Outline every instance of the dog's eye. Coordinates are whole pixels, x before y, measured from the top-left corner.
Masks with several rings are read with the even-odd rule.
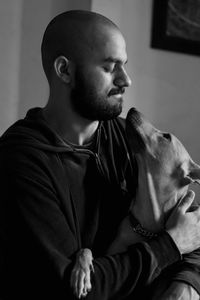
[[[169,141],[171,141],[171,135],[168,133],[163,133],[163,137]]]

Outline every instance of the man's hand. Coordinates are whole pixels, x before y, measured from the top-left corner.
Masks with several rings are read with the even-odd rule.
[[[187,284],[182,282],[174,281],[164,292],[158,289],[155,293],[154,298],[153,296],[152,300],[198,300],[200,299],[199,295],[193,287]]]
[[[190,211],[189,210],[192,203],[195,195],[193,191],[189,191],[185,197],[181,201],[178,206],[175,207],[169,218],[166,223],[166,230],[170,235],[173,239],[177,246],[181,254],[189,253],[196,249],[200,247],[200,207],[197,208]]]
[[[91,271],[94,272],[93,262],[92,264],[93,258],[92,253],[90,249],[84,248],[86,249],[82,249],[77,253],[76,257],[76,261],[73,269],[71,275],[70,283],[75,295],[79,298],[84,297],[86,296],[91,289],[92,288],[91,283],[91,279],[90,274],[91,276]]]

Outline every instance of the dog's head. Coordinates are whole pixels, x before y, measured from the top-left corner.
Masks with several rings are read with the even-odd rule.
[[[180,198],[185,191],[184,187],[186,187],[191,183],[195,182],[200,184],[200,166],[194,162],[181,142],[172,134],[158,130],[139,112],[132,107],[127,114],[126,123],[126,131],[129,143],[132,150],[136,157],[140,169],[140,163],[145,162],[146,171],[152,176],[156,190],[163,192],[162,193],[169,194],[175,190]]]

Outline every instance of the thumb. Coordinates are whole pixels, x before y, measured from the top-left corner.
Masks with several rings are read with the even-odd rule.
[[[194,199],[195,195],[194,191],[190,190],[189,190],[185,196],[183,197],[179,203],[178,208],[182,210],[183,214],[184,213],[188,210],[192,203]]]

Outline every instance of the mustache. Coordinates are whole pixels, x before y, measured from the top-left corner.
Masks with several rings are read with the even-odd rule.
[[[123,87],[121,88],[113,89],[109,92],[108,96],[116,95],[117,94],[122,94],[120,95],[124,94],[125,90],[125,88]]]

